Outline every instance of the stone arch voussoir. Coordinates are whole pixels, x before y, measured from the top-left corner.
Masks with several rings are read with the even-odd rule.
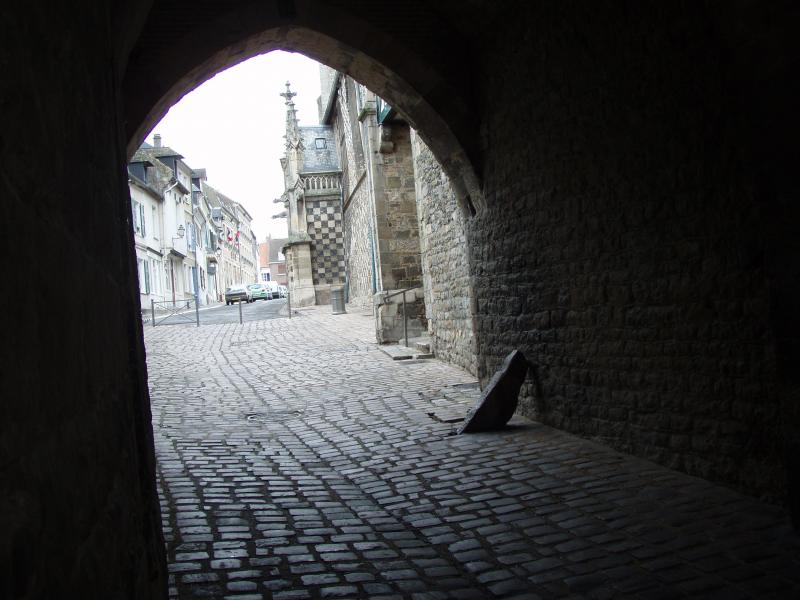
[[[453,71],[441,57],[445,49],[436,44],[453,43],[443,34],[413,48],[396,32],[387,32],[338,8],[334,10],[314,2],[297,2],[295,16],[287,19],[269,12],[275,8],[252,3],[231,12],[210,14],[185,25],[173,43],[160,47],[156,43],[162,28],[160,14],[151,14],[137,46],[133,50],[123,82],[128,156],[132,155],[152,128],[180,98],[219,72],[257,55],[278,49],[298,52],[353,77],[394,106],[417,131],[441,163],[461,201],[479,208],[483,203],[477,167],[479,126],[472,100],[464,90],[469,88],[469,82],[463,80],[462,71]],[[172,31],[182,24],[172,21]]]

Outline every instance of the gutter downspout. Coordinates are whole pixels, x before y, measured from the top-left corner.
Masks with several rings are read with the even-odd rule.
[[[175,287],[174,268],[174,262],[170,256],[167,257],[170,262],[170,276],[172,292],[172,302],[174,308],[176,299]],[[177,178],[171,185],[164,190],[162,194],[164,201],[166,201],[166,194],[177,186],[179,182],[178,183]]]

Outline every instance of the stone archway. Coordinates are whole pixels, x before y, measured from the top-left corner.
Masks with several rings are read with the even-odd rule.
[[[247,2],[182,19],[173,7],[168,13],[163,4],[156,3],[132,52],[123,80],[123,92],[128,155],[132,154],[155,123],[184,95],[218,72],[254,56],[278,49],[299,52],[353,77],[401,111],[435,154],[462,200],[467,199],[476,207],[482,206],[478,163],[479,158],[477,113],[471,93],[471,75],[458,54],[446,56],[439,50],[444,43],[458,49],[464,45],[455,31],[443,25],[433,40],[427,32],[415,47],[410,46],[407,39],[395,38],[358,15],[350,4],[301,1],[273,5]],[[392,12],[411,12],[406,17],[435,19],[434,15],[419,14],[421,7],[416,5],[411,11],[401,6]],[[403,15],[394,14],[393,19],[402,24]],[[164,35],[175,41],[163,45]]]
[[[797,7],[791,3],[564,3],[461,0],[382,2],[375,0],[132,0],[124,3],[77,0],[68,4],[27,2],[10,6],[0,23],[3,66],[0,195],[7,223],[5,242],[6,324],[4,332],[0,450],[4,486],[0,504],[5,536],[0,548],[4,595],[18,597],[166,597],[153,469],[153,446],[124,173],[125,150],[166,105],[221,68],[273,47],[299,50],[354,75],[406,112],[465,191],[480,186],[486,201],[470,225],[481,367],[487,375],[511,347],[520,347],[541,365],[538,412],[550,424],[753,493],[789,498],[800,520],[797,377],[798,216],[793,168],[796,122]]]

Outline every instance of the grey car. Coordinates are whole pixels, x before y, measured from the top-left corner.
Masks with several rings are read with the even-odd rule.
[[[233,285],[227,288],[225,292],[225,299],[226,305],[230,305],[236,302],[241,302],[243,301],[249,303],[253,301],[251,293],[245,285]]]

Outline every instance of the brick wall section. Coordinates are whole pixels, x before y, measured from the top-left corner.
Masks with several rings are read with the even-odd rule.
[[[258,260],[259,258],[258,267],[261,268],[269,268],[269,242],[263,242],[258,244]],[[260,276],[259,279],[260,282]]]
[[[779,407],[775,387],[776,362],[768,319],[761,206],[753,192],[752,167],[737,147],[741,124],[730,106],[737,90],[728,89],[726,54],[698,8],[660,7],[658,16],[633,3],[623,15],[604,5],[601,12],[566,4],[528,5],[492,39],[485,39],[481,76],[483,85],[486,210],[469,222],[469,240],[475,285],[480,376],[485,382],[509,350],[520,347],[537,367],[521,410],[545,422],[681,470],[769,496],[781,495]],[[503,40],[521,40],[512,54]]]
[[[459,366],[474,374],[476,370],[475,346],[472,321],[472,295],[468,261],[469,257],[466,239],[466,218],[458,203],[449,181],[430,150],[412,129],[411,136],[414,166],[422,268],[425,297],[425,307],[432,348],[438,358]]]
[[[67,5],[30,3],[5,12],[0,25],[0,44],[3,58],[2,121],[0,194],[5,222],[16,224],[4,233],[6,293],[0,294],[0,308],[5,317],[0,355],[0,488],[0,598],[166,598],[166,573],[155,482],[152,434],[145,372],[124,153],[110,43],[119,39],[109,31],[111,3],[81,1]]]

